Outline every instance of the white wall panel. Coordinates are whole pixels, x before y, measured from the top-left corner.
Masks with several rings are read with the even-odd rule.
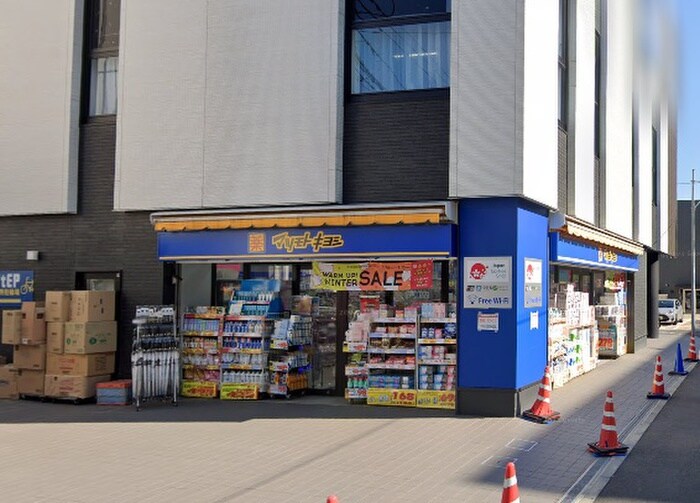
[[[340,160],[337,155],[338,127],[337,120],[342,94],[338,55],[340,24],[338,0],[294,0],[283,2],[251,0],[210,0],[208,18],[207,79],[205,154],[204,206],[253,205],[269,203],[337,202],[335,180]]]
[[[660,140],[659,157],[660,157],[659,170],[660,183],[659,186],[659,217],[660,221],[659,226],[659,243],[656,243],[656,248],[665,253],[669,253],[669,226],[676,223],[669,223],[669,147],[669,118],[668,101],[662,98],[660,105],[659,112],[659,136]]]
[[[575,3],[575,43],[569,71],[570,81],[570,98],[573,102],[574,115],[569,124],[569,145],[573,150],[575,187],[574,204],[574,216],[593,223],[595,216],[595,107],[595,38],[596,17],[595,0],[580,0]]]
[[[201,206],[203,183],[206,32],[206,0],[180,0],[173,2],[166,0],[121,0],[119,77],[120,91],[118,110],[114,209],[125,210],[167,208],[193,208]]]
[[[172,208],[216,207],[331,202],[339,201],[342,128],[342,47],[344,20],[340,0],[291,0],[282,2],[191,0],[177,2],[122,0],[122,49],[120,60],[122,99],[120,105],[118,153],[115,207],[124,210]],[[160,184],[142,184],[145,178],[164,181]]]
[[[633,0],[611,0],[602,3],[604,23],[606,27],[602,42],[605,47],[606,56],[604,64],[607,81],[605,87],[605,153],[605,222],[608,229],[627,237],[632,238],[632,109],[632,38]]]
[[[74,0],[36,0],[30,1],[0,0],[0,215],[42,214],[75,212],[77,205],[77,180],[83,15],[83,2]]]
[[[526,0],[524,7],[524,62],[523,117],[522,175],[524,196],[552,207],[557,207],[558,141],[558,128],[557,124],[558,106],[558,0]]]
[[[636,81],[637,97],[637,120],[635,126],[637,138],[637,153],[639,207],[637,209],[638,234],[637,239],[646,245],[656,248],[653,244],[653,223],[652,200],[653,181],[652,172],[653,150],[652,131],[653,117],[652,102],[653,98],[648,82],[648,72],[646,68],[640,68]]]
[[[470,0],[452,3],[451,82],[450,155],[450,196],[465,197],[515,195],[522,193],[522,93],[523,71],[523,0]]]

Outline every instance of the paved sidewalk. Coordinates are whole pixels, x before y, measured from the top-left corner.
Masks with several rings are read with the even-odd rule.
[[[504,463],[515,458],[522,501],[573,501],[582,493],[594,497],[601,488],[601,474],[613,467],[614,460],[592,458],[585,445],[599,436],[605,390],[614,390],[618,430],[625,441],[632,444],[663,404],[644,398],[652,383],[654,357],[661,353],[666,371],[672,367],[676,341],[687,343],[687,325],[666,330],[643,351],[601,364],[600,368],[553,391],[552,403],[564,419],[551,425],[538,425],[516,418],[465,418],[442,412],[346,405],[339,399],[311,396],[294,401],[273,400],[251,403],[223,403],[215,401],[185,400],[178,408],[154,403],[138,413],[132,408],[109,408],[22,402],[0,402],[0,491],[4,502],[106,502],[117,501],[174,502],[324,502],[328,495],[335,492],[341,503],[378,502],[475,502],[500,500]],[[684,378],[668,376],[665,383],[672,392]]]

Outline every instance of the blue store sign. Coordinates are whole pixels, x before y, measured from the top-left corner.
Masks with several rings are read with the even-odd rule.
[[[610,269],[636,272],[639,267],[638,257],[634,255],[625,254],[602,245],[598,245],[576,241],[563,237],[558,233],[550,233],[550,261],[574,264],[605,269]]]
[[[202,260],[225,259],[230,260],[302,258],[314,259],[351,257],[355,258],[383,256],[408,257],[443,257],[455,256],[453,235],[456,227],[450,224],[418,225],[302,228],[288,229],[230,230],[179,232],[158,232],[158,255],[161,260]]]
[[[33,271],[0,271],[0,309],[19,309],[22,302],[34,300],[34,275]]]

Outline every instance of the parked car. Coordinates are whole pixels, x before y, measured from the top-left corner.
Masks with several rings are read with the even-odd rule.
[[[658,301],[659,317],[659,323],[671,323],[675,325],[679,322],[683,322],[683,307],[678,299],[661,299]]]

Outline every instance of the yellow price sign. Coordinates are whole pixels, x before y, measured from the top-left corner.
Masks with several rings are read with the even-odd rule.
[[[422,390],[418,390],[417,395],[417,401],[416,406],[420,408],[452,409],[455,409],[456,405],[456,395],[455,391]]]
[[[217,383],[213,382],[197,381],[183,381],[181,388],[181,395],[187,397],[210,398],[215,398],[217,393]]]
[[[221,384],[220,399],[223,400],[258,400],[258,387],[256,384],[230,383]]]
[[[367,405],[374,405],[397,406],[416,407],[416,391],[414,390],[379,388],[369,388],[367,391]]]

